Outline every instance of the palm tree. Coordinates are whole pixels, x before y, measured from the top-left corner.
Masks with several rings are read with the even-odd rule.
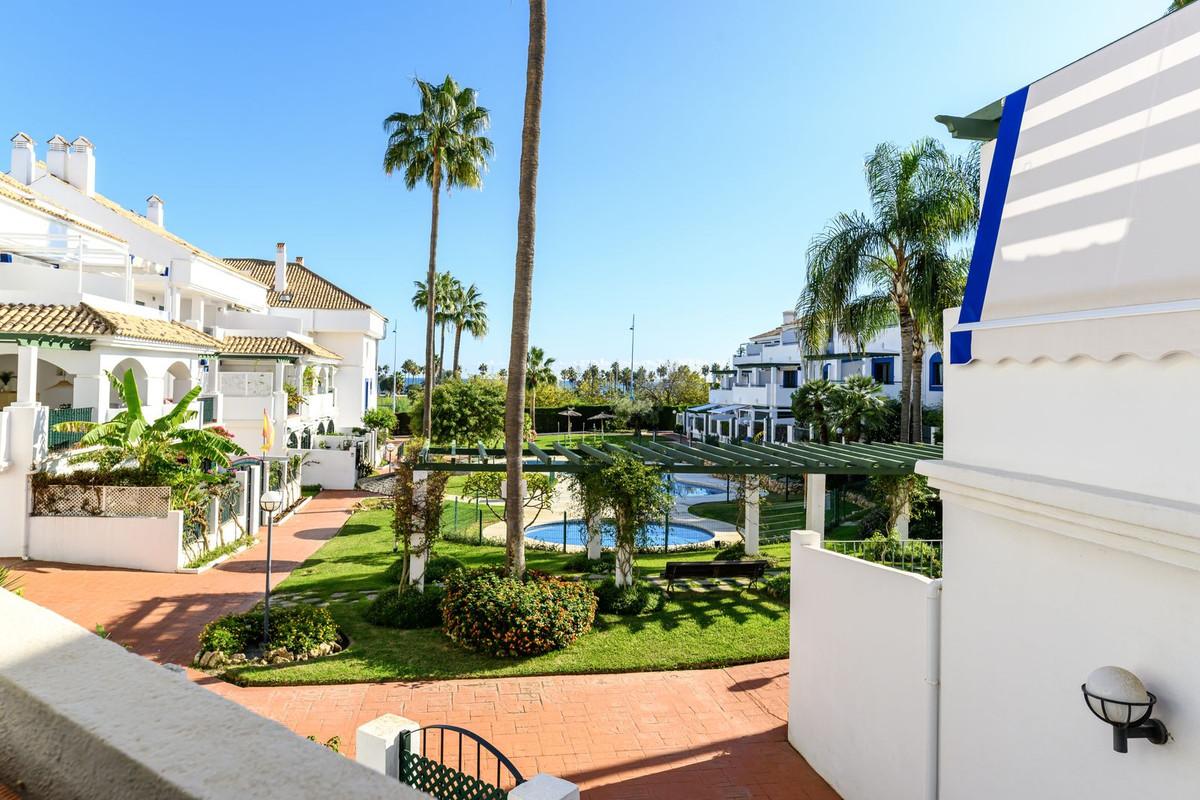
[[[536,195],[540,137],[540,121],[546,38],[545,0],[529,0],[529,33],[525,100],[520,167],[519,198],[512,320],[505,417],[506,485],[506,560],[509,573],[517,578],[525,575],[523,515],[523,415],[534,263],[536,218]]]
[[[538,386],[551,384],[556,381],[556,375],[552,366],[555,362],[554,357],[547,358],[542,348],[534,346],[529,349],[527,363],[525,384],[529,403],[531,426],[531,435],[536,436],[536,398]]]
[[[831,407],[832,415],[838,426],[842,428],[847,439],[863,442],[869,441],[871,434],[884,426],[888,417],[887,405],[883,397],[881,385],[870,376],[854,375],[846,379],[844,383],[834,386],[828,401]]]
[[[430,239],[426,286],[431,287],[433,295],[426,304],[425,376],[422,433],[427,441],[431,438],[431,416],[434,363],[433,346],[437,292],[435,281],[440,193],[444,182],[447,191],[455,187],[480,188],[487,161],[493,152],[492,142],[482,134],[489,124],[489,111],[478,104],[475,90],[459,86],[448,74],[440,86],[414,78],[420,97],[420,111],[416,115],[398,111],[388,116],[382,124],[388,137],[383,163],[385,173],[402,172],[407,190],[412,191],[420,181],[430,186],[432,199]]]
[[[791,402],[794,418],[799,422],[811,425],[816,429],[818,440],[821,444],[829,444],[830,425],[834,422],[833,411],[833,392],[834,386],[829,380],[817,379],[808,381],[792,393]]]
[[[860,328],[850,334],[856,337],[873,325],[864,319],[876,319],[882,302],[890,305],[901,328],[901,441],[912,441],[914,427],[920,440],[920,385],[913,392],[913,361],[916,330],[913,295],[915,284],[926,280],[920,272],[948,259],[946,247],[972,230],[978,217],[978,160],[972,176],[971,159],[953,159],[937,141],[926,137],[901,150],[889,143],[879,145],[867,160],[865,171],[872,208],[871,216],[857,211],[837,215],[811,243],[808,252],[807,283],[796,308],[802,334],[810,347],[818,348],[833,330]]]
[[[560,371],[560,376],[562,380],[574,386],[578,383],[579,377],[578,370],[573,366],[569,366]]]
[[[435,277],[434,285],[435,309],[434,315],[435,325],[440,333],[440,346],[436,349],[434,375],[436,384],[443,371],[446,326],[452,319],[452,310],[462,287],[459,281],[447,272],[438,272]],[[411,301],[415,310],[427,310],[429,295],[425,281],[413,281],[414,291]]]
[[[489,367],[487,363],[484,362],[479,365],[478,370],[478,375],[487,375]]]
[[[451,320],[455,328],[452,373],[457,377],[459,373],[459,361],[461,338],[465,329],[475,340],[484,337],[488,331],[487,304],[475,284],[463,288],[460,284],[454,298],[454,304],[451,314]]]
[[[99,451],[90,451],[82,457],[108,468],[132,462],[138,469],[155,474],[171,473],[179,470],[181,457],[194,465],[205,460],[226,468],[230,463],[230,456],[244,454],[244,450],[228,438],[208,430],[185,426],[195,419],[197,412],[189,407],[201,393],[202,387],[193,387],[170,411],[151,423],[145,418],[134,372],[128,369],[121,379],[109,373],[110,381],[120,394],[125,408],[107,422],[71,421],[55,424],[56,432],[84,433],[78,444],[82,447],[98,446]]]
[[[422,372],[421,366],[411,358],[405,360],[400,367],[401,371],[410,377],[414,377],[418,375]]]

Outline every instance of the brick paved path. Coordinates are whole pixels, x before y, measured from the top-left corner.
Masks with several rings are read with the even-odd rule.
[[[258,545],[202,574],[153,573],[113,568],[68,565],[33,561],[3,560],[20,578],[25,598],[53,610],[88,629],[103,624],[113,640],[131,646],[134,651],[155,661],[189,664],[197,652],[199,632],[208,621],[223,614],[247,609],[263,597],[265,566],[265,528]],[[327,491],[316,497],[284,524],[275,526],[272,541],[272,582],[275,586],[334,535],[349,516],[351,507],[365,493],[348,491]]]
[[[567,676],[271,688],[240,688],[192,671],[193,678],[215,692],[286,725],[300,735],[341,736],[344,751],[352,756],[356,726],[383,713],[396,713],[426,724],[459,724],[490,740],[528,775],[544,770],[580,783],[588,800],[837,800],[837,796],[786,742],[787,662],[777,661],[726,669],[591,676]],[[162,574],[34,562],[7,561],[21,577],[27,598],[92,629],[98,622],[137,653],[162,662],[188,663],[195,654],[200,628],[217,615],[250,607],[262,594],[265,545],[261,544],[203,575]],[[360,492],[324,492],[274,533],[273,576],[279,582],[341,528]]]

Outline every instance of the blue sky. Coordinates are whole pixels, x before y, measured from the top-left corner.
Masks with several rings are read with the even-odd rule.
[[[833,213],[862,206],[861,159],[877,142],[946,134],[932,119],[936,113],[966,113],[1156,18],[1167,0],[858,3],[550,0],[532,340],[563,364],[628,360],[630,314],[638,315],[637,361],[724,361],[743,338],[775,325],[801,289],[806,243]],[[417,106],[412,76],[438,80],[447,73],[476,90],[491,113],[496,154],[482,191],[457,192],[443,202],[439,265],[481,288],[491,307],[492,332],[484,341],[463,343],[466,365],[507,363],[527,21],[525,3],[509,2],[175,3],[94,3],[61,8],[61,25],[45,4],[17,3],[5,10],[6,27],[19,43],[0,79],[0,113],[11,133],[23,129],[41,143],[55,133],[88,136],[96,145],[98,190],[139,211],[151,192],[165,198],[168,227],[217,255],[272,258],[275,241],[399,323],[399,358],[421,359],[422,317],[411,309],[412,280],[425,276],[430,195],[381,174],[383,116]],[[391,341],[382,347],[381,360],[391,360]]]

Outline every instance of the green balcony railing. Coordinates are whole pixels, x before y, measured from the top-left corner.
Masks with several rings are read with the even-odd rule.
[[[82,438],[84,433],[59,432],[54,429],[57,424],[70,421],[80,421],[89,422],[94,421],[94,408],[60,408],[50,410],[48,421],[49,428],[48,441],[49,450],[58,450],[72,446]]]

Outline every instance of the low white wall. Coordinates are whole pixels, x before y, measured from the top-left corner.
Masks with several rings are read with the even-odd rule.
[[[30,559],[54,562],[116,567],[161,572],[173,572],[185,563],[182,545],[183,511],[172,510],[164,517],[74,517],[58,516],[30,517],[29,554]]]
[[[845,800],[926,800],[935,796],[936,718],[936,657],[938,592],[940,582],[821,549],[816,532],[792,533],[788,740]]]
[[[4,710],[0,733],[0,780],[24,784],[23,798],[87,797],[91,800],[191,800],[263,800],[282,797],[311,800],[335,797],[416,800],[429,796],[365,768],[185,679],[7,591],[0,594],[0,685],[0,707]]]
[[[354,489],[357,479],[354,450],[322,449],[308,449],[310,450],[293,449],[288,451],[289,455],[299,454],[306,457],[301,468],[303,484],[308,485],[320,484],[324,489]]]

